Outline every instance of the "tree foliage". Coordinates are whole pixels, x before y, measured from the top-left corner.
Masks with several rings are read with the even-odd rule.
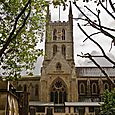
[[[38,42],[43,39],[44,26],[46,19],[45,17],[46,13],[46,6],[49,4],[44,0],[1,0],[0,3],[0,67],[4,70],[1,74],[1,75],[8,76],[8,79],[16,78],[20,77],[20,72],[24,69],[28,70],[32,70],[34,67],[34,63],[36,62],[37,58],[41,53],[41,50],[36,47]]]
[[[0,0],[0,66],[2,73],[1,71],[1,76],[9,76],[5,78],[8,79],[16,79],[20,77],[22,75],[20,74],[23,69],[26,69],[26,71],[29,71],[34,69],[34,64],[36,61],[38,57],[38,56],[42,54],[42,50],[37,48],[37,43],[42,41],[42,40],[44,36],[45,23],[46,23],[47,6],[51,3],[53,3],[55,7],[57,4],[63,4],[64,7],[66,0],[59,0],[57,3],[57,0],[48,1],[44,0]]]
[[[104,97],[104,104],[102,104],[101,109],[101,113],[100,111],[101,115],[114,115],[115,113],[115,90],[114,88],[111,92],[108,90],[107,89],[104,93],[103,99]]]
[[[43,14],[45,12],[42,10],[44,6],[43,6],[45,2],[43,1],[39,1],[35,3],[35,1],[28,0],[21,0],[23,1],[17,0],[8,0],[10,1],[4,0],[6,1],[1,1],[1,6],[0,4],[1,9],[0,24],[0,37],[1,35],[0,42],[0,50],[1,64],[1,68],[5,69],[5,71],[3,74],[3,75],[7,75],[10,77],[14,76],[16,78],[20,76],[20,70],[21,72],[23,68],[29,69],[33,69],[33,65],[36,60],[38,55],[39,55],[39,50],[36,48],[35,48],[39,39],[37,38],[41,38],[43,31],[44,24],[45,18]]]

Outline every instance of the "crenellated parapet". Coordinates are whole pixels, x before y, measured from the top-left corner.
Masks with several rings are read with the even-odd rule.
[[[49,22],[50,26],[67,26],[68,24],[68,20],[67,22],[65,21],[51,21]]]

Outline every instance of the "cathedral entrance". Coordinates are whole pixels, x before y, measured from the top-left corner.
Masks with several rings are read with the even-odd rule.
[[[56,104],[62,104],[67,101],[67,95],[65,83],[64,84],[63,80],[59,79],[56,79],[53,83],[51,87],[50,100],[50,101],[55,103]]]

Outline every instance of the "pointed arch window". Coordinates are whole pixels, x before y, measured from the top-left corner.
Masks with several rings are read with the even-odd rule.
[[[62,29],[62,40],[65,40],[65,29]]]
[[[27,87],[25,83],[24,88],[25,93],[27,91]]]
[[[61,64],[58,62],[56,65],[56,70],[61,70]]]
[[[35,96],[38,96],[38,85],[36,83],[35,88]]]
[[[53,84],[51,88],[50,99],[50,101],[56,103],[56,104],[60,104],[66,102],[67,100],[66,87],[62,80],[61,79],[57,79]]]
[[[66,56],[66,46],[64,45],[62,45],[62,54],[65,58]]]
[[[56,54],[57,50],[57,45],[54,45],[53,48],[53,56]]]
[[[85,94],[85,84],[84,83],[80,83],[80,94]]]
[[[17,90],[22,91],[22,86],[20,84],[17,88]]]
[[[29,86],[28,89],[29,87],[30,98],[31,100],[34,94],[34,88],[31,82]]]
[[[104,90],[109,89],[109,85],[110,84],[106,83],[104,85]]]
[[[97,94],[97,85],[98,84],[94,83],[92,85],[92,94]]]
[[[55,28],[53,31],[53,40],[57,40],[57,30]]]

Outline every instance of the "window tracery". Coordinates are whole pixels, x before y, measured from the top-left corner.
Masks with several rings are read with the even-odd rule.
[[[56,65],[56,70],[61,70],[61,64],[58,62]]]
[[[66,87],[62,81],[62,80],[59,79],[55,81],[55,84],[54,82],[51,88],[51,92],[50,96],[51,98],[50,97],[51,102],[58,103],[56,104],[63,103],[66,101]]]

